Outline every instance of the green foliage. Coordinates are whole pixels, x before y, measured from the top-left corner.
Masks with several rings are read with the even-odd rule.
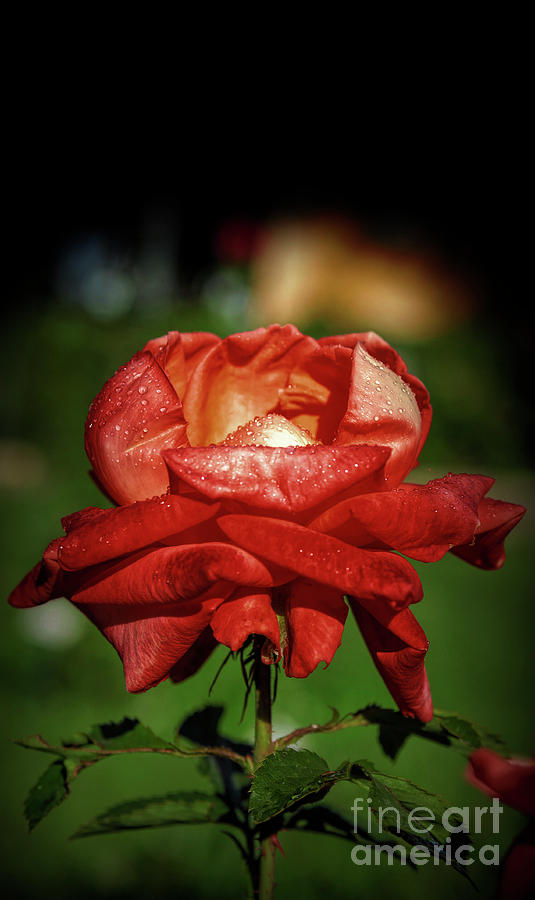
[[[394,758],[408,736],[418,736],[466,752],[483,745],[502,746],[499,738],[455,713],[438,712],[426,726],[406,718],[396,711],[370,706],[341,718],[336,710],[325,725],[300,728],[273,744],[273,750],[254,771],[249,745],[233,741],[219,732],[222,706],[208,706],[189,715],[177,730],[177,739],[190,741],[192,750],[164,740],[137,719],[126,717],[120,721],[96,725],[53,746],[38,735],[18,741],[21,746],[56,756],[29,793],[25,803],[25,815],[31,830],[69,795],[73,782],[83,770],[106,758],[135,753],[169,754],[178,758],[199,757],[202,773],[210,779],[211,792],[183,790],[158,796],[135,798],[116,804],[77,829],[74,838],[175,825],[218,824],[231,829],[224,832],[233,840],[255,881],[260,858],[254,850],[256,840],[261,842],[282,830],[330,835],[363,846],[402,848],[407,855],[416,843],[438,862],[445,862],[447,838],[451,848],[471,842],[459,815],[449,813],[446,822],[442,818],[451,806],[440,796],[395,773],[380,772],[369,760],[345,761],[333,769],[324,758],[307,749],[298,750],[285,745],[313,732],[324,733],[351,727],[379,725],[379,741],[386,754]],[[358,790],[354,822],[321,802],[332,788],[340,782],[352,783]],[[467,878],[467,869],[449,854],[448,865]]]
[[[418,736],[468,753],[482,745],[504,750],[503,742],[485,729],[453,713],[440,712],[426,725],[407,719],[398,712],[373,705],[341,718],[336,710],[327,725],[305,727],[277,741],[274,750],[256,770],[252,781],[249,811],[255,827],[289,810],[295,810],[302,804],[320,800],[339,781],[354,781],[367,790],[373,806],[383,790],[391,790],[410,811],[413,795],[418,802],[413,805],[425,805],[424,800],[434,796],[406,780],[383,774],[378,782],[372,762],[343,763],[332,771],[326,760],[311,751],[284,747],[285,742],[295,741],[309,733],[328,732],[356,726],[379,725],[379,741],[385,753],[394,759],[408,736]],[[181,758],[193,756],[208,757],[203,765],[204,774],[210,778],[216,791],[212,799],[222,795],[227,804],[226,809],[236,808],[245,809],[243,798],[251,770],[250,747],[221,736],[218,729],[223,707],[207,706],[188,717],[178,729],[178,736],[196,744],[195,749],[186,749],[163,739],[136,719],[125,717],[121,721],[95,725],[86,732],[79,732],[57,745],[51,745],[37,734],[15,742],[24,747],[57,756],[29,793],[25,803],[25,815],[31,829],[68,796],[73,781],[88,767],[106,758],[132,753],[165,753]],[[168,803],[179,802],[174,794],[174,801],[164,798],[150,798],[114,808],[89,824],[100,831],[118,830],[107,823],[122,819],[140,822],[121,827],[148,827],[155,824],[177,824],[183,821],[180,817],[174,820]],[[164,802],[168,821],[156,822]],[[191,812],[192,798],[187,792],[181,795]],[[148,810],[145,823],[139,818],[142,810]],[[97,832],[84,830],[84,835]],[[201,809],[197,802],[198,816]]]
[[[150,729],[133,719],[124,718],[121,722],[94,726],[86,733],[78,733],[57,746],[50,745],[38,734],[15,742],[21,746],[55,755],[57,759],[51,764],[30,792],[25,802],[25,816],[31,829],[68,796],[72,782],[86,768],[104,758],[123,752],[156,752],[164,750],[173,750],[172,746],[155,735]]]
[[[299,751],[287,749],[275,752],[266,758],[256,771],[251,791],[250,812],[255,826],[265,825],[269,820],[273,820],[273,830],[291,828],[328,834],[350,840],[354,843],[396,846],[404,847],[408,852],[415,843],[425,848],[440,861],[445,857],[445,841],[449,837],[454,848],[457,843],[466,843],[472,840],[463,829],[463,820],[459,815],[450,813],[447,822],[453,829],[453,833],[443,825],[443,816],[452,806],[440,797],[405,778],[377,771],[370,761],[344,762],[329,772],[327,762],[316,754],[306,750]],[[352,782],[359,788],[360,811],[366,823],[364,828],[361,823],[357,827],[327,807],[320,805],[297,811],[299,806],[321,800],[333,785],[342,781]],[[464,867],[453,858],[449,864],[468,878]],[[281,813],[293,813],[281,819]]]
[[[371,706],[362,711],[371,723],[379,724],[379,741],[384,752],[394,760],[409,736],[413,735],[451,747],[459,752],[468,754],[481,747],[488,747],[504,754],[507,749],[505,743],[501,738],[479,725],[456,714],[451,714],[436,710],[433,719],[426,725],[405,717],[401,713],[391,710],[384,710],[376,706]]]
[[[224,822],[229,819],[229,810],[227,804],[220,797],[195,791],[171,793],[161,797],[152,797],[127,802],[114,806],[88,823],[80,827],[73,836],[75,838],[121,831],[127,829],[134,829],[182,824],[198,824]]]
[[[230,748],[200,746],[196,749],[186,750],[159,737],[152,730],[135,719],[125,717],[119,723],[112,722],[94,726],[86,732],[80,732],[58,745],[51,745],[37,734],[17,741],[20,746],[54,755],[58,758],[47,770],[30,792],[25,805],[25,814],[31,829],[68,796],[72,782],[85,769],[104,759],[123,754],[138,753],[162,753],[180,757],[212,755],[222,755],[224,763],[237,765],[236,760],[245,763],[244,757]]]
[[[69,781],[67,768],[63,760],[58,759],[49,766],[30,791],[25,801],[24,811],[30,830],[47,814],[64,800],[69,792]]]
[[[135,719],[126,717],[120,722],[94,726],[88,733],[88,742],[92,743],[103,749],[108,749],[113,751],[124,750],[143,750],[147,748],[152,750],[175,749],[173,745],[154,734],[152,730]]]
[[[381,708],[377,705],[369,705],[353,713],[340,717],[338,710],[333,710],[333,717],[324,725],[315,725],[301,728],[276,741],[276,747],[280,748],[296,741],[312,733],[319,734],[342,730],[349,728],[375,725],[379,726],[378,739],[383,750],[390,758],[395,759],[408,737],[415,736],[450,747],[462,753],[468,754],[481,747],[486,747],[502,753],[507,753],[506,744],[500,737],[481,726],[454,713],[448,713],[436,710],[432,720],[425,724],[402,715],[399,711]]]
[[[436,821],[428,833],[438,842],[442,841],[450,834],[439,824],[443,815],[450,805],[439,796],[415,784],[411,781],[401,777],[379,772],[367,761],[359,761],[352,766],[350,778],[361,790],[364,801],[369,804],[371,812],[380,826],[392,834],[399,834],[414,839],[414,831],[409,822],[409,815],[413,810],[423,807],[431,811]],[[462,821],[459,816],[451,816],[452,825],[459,825]],[[388,809],[393,811],[386,816],[380,812]],[[400,822],[401,827],[398,833],[397,827]]]
[[[507,753],[506,743],[497,735],[480,725],[461,717],[455,713],[448,713],[436,710],[433,721],[437,720],[450,739],[450,745],[458,741],[460,745],[464,745],[470,751],[484,747],[491,749],[503,754]]]
[[[278,751],[270,755],[264,760],[256,771],[251,792],[250,811],[255,826],[262,823],[297,803],[323,796],[336,781],[347,776],[345,771],[329,771],[328,763],[318,755],[307,750],[299,750],[288,749]]]

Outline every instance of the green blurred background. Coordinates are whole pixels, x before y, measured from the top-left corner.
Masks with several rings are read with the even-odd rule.
[[[498,183],[489,194],[474,168],[448,183],[422,179],[401,190],[402,180],[345,178],[296,188],[297,176],[270,188],[264,180],[227,184],[223,176],[173,180],[133,191],[116,167],[106,180],[46,180],[44,172],[34,172],[12,217],[4,327],[0,468],[3,542],[2,593],[5,597],[60,531],[59,517],[88,505],[107,505],[91,482],[83,447],[83,427],[89,404],[106,379],[150,338],[171,330],[210,330],[223,335],[273,321],[292,321],[315,335],[374,328],[391,341],[430,390],[435,419],[415,478],[424,481],[451,470],[495,475],[493,496],[528,506],[527,516],[508,541],[508,562],[498,573],[481,572],[452,557],[433,565],[417,564],[425,595],[416,613],[429,638],[428,670],[436,707],[455,710],[501,734],[515,753],[530,754],[535,750],[531,685],[535,631],[532,614],[533,476],[529,452],[532,428],[529,375],[531,355],[522,311],[517,239],[511,228],[510,194]],[[73,787],[72,797],[28,835],[22,811],[23,798],[47,762],[10,741],[37,731],[51,741],[98,723],[134,715],[169,739],[177,723],[207,701],[227,705],[222,727],[228,736],[252,738],[251,711],[240,725],[242,687],[238,664],[226,666],[209,699],[208,688],[225,651],[219,650],[202,670],[182,685],[164,684],[142,696],[126,694],[121,666],[108,642],[65,601],[59,600],[38,610],[16,612],[3,603],[1,642],[3,721],[3,881],[12,897],[100,898],[241,897],[246,878],[237,851],[216,826],[179,827],[68,841],[77,826],[122,799],[205,785],[195,762],[154,757],[111,760],[85,773]],[[348,845],[333,838],[282,834],[277,869],[278,897],[471,897],[474,888],[447,868],[354,867]],[[348,620],[342,646],[328,670],[318,670],[305,681],[281,678],[275,716],[276,733],[330,717],[330,704],[345,713],[371,702],[393,705],[354,625]],[[303,744],[335,764],[348,757],[373,759],[379,768],[408,777],[457,805],[486,803],[464,779],[465,760],[443,747],[408,741],[394,764],[381,753],[374,728],[306,739]],[[508,809],[502,818],[502,853],[522,824],[522,816]],[[355,794],[347,784],[331,791],[330,802],[348,815]],[[483,897],[493,896],[495,871],[487,867],[477,875]]]

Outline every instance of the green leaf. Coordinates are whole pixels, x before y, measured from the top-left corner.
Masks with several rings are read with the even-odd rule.
[[[283,826],[284,830],[296,830],[314,832],[339,837],[354,843],[358,839],[353,830],[353,823],[343,817],[340,813],[322,804],[315,804],[308,806],[304,806],[295,811],[290,812],[285,816]]]
[[[369,769],[368,761],[359,761],[351,768],[351,780],[358,784],[362,791],[363,811],[362,816],[372,842],[384,843],[385,836],[395,843],[404,845],[408,850],[415,844],[425,846],[433,857],[435,850],[440,860],[444,858],[445,840],[450,837],[453,850],[459,844],[472,843],[479,844],[466,832],[451,833],[442,823],[442,815],[451,808],[451,804],[445,802],[443,798],[419,786],[407,779]],[[458,864],[453,856],[449,864],[471,881],[465,866]],[[463,825],[463,818],[457,814],[448,814],[448,823],[453,826]],[[370,830],[367,812],[369,806],[372,818]]]
[[[478,749],[481,745],[481,740],[476,730],[472,724],[466,720],[464,720],[457,716],[442,716],[437,718],[441,726],[448,735],[457,739],[472,749]]]
[[[56,746],[50,745],[38,734],[15,742],[28,749],[34,749],[54,755],[56,759],[43,774],[35,786],[31,790],[25,802],[25,814],[31,828],[35,827],[48,813],[62,802],[69,794],[71,784],[86,767],[115,754],[131,752],[170,752],[181,755],[179,750],[157,736],[148,728],[135,719],[124,718],[121,722],[93,726],[87,733],[78,733],[69,739]]]
[[[90,742],[110,751],[149,749],[155,750],[162,749],[174,749],[173,745],[159,737],[148,727],[144,725],[138,720],[125,717],[121,722],[117,723],[112,722],[105,724],[93,726],[88,735]]]
[[[50,811],[64,800],[69,791],[69,781],[68,774],[63,760],[56,760],[48,767],[28,794],[24,806],[24,811],[30,830],[34,828]]]
[[[379,741],[383,750],[390,758],[395,759],[406,740],[412,735],[453,748],[463,753],[470,752],[481,747],[487,747],[503,753],[507,751],[506,745],[500,738],[483,727],[455,713],[436,710],[433,718],[429,723],[423,724],[414,719],[403,716],[400,712],[371,705],[342,720],[344,727],[350,727],[352,719],[361,724],[379,724]]]
[[[170,754],[178,758],[215,757],[220,781],[219,787],[236,806],[240,804],[242,783],[245,778],[242,770],[249,771],[253,763],[239,751],[250,751],[248,745],[239,745],[222,739],[217,746],[207,747],[202,746],[191,750],[185,750],[163,739],[136,719],[125,717],[121,721],[95,725],[86,732],[79,732],[53,746],[38,734],[14,742],[25,748],[47,753],[56,757],[56,763],[52,764],[28,798],[29,810],[28,818],[32,827],[68,795],[70,784],[88,767],[102,760],[118,755],[142,752]],[[41,795],[49,797],[48,802],[40,802]],[[62,790],[60,772],[65,785]]]
[[[386,724],[380,724],[378,737],[380,745],[386,755],[393,759],[395,759],[408,737],[409,733]]]
[[[508,753],[505,743],[495,734],[455,713],[436,711],[433,719],[428,723],[424,724],[415,719],[405,717],[398,710],[385,709],[373,704],[341,717],[336,713],[334,718],[322,725],[315,724],[296,729],[280,738],[274,744],[276,750],[283,749],[310,734],[324,734],[349,728],[362,727],[373,725],[379,725],[379,741],[383,751],[394,760],[407,739],[412,735],[446,746],[450,746],[464,754],[480,747],[488,747],[502,753]]]
[[[126,830],[167,826],[179,824],[192,824],[215,823],[229,820],[229,809],[221,797],[200,792],[177,792],[158,797],[145,798],[118,804],[78,829],[72,838],[77,838]]]
[[[309,802],[319,795],[323,796],[337,780],[348,777],[350,765],[345,763],[337,770],[331,771],[326,761],[316,754],[306,750],[285,749],[272,753],[261,763],[254,775],[249,808],[254,824],[258,825],[298,803]]]
[[[186,737],[190,741],[199,745],[216,744],[222,740],[219,728],[219,723],[224,711],[223,707],[219,705],[208,705],[200,709],[195,711],[184,720],[177,729],[178,736]]]
[[[495,750],[503,754],[507,754],[508,750],[506,743],[502,738],[479,724],[466,719],[455,713],[448,713],[437,710],[435,716],[440,725],[450,738],[454,738],[471,751],[483,747]]]
[[[35,735],[17,740],[16,743],[26,748],[51,753],[64,758],[75,758],[85,762],[95,761],[116,753],[129,752],[170,752],[180,756],[180,750],[172,744],[156,735],[152,730],[135,719],[125,718],[118,723],[112,722],[93,726],[86,732],[78,732],[70,738],[62,740],[59,745],[51,745],[39,735]]]
[[[250,810],[253,821],[257,826],[279,815],[284,814],[282,827],[326,833],[362,844],[401,846],[410,864],[409,854],[414,844],[426,846],[432,859],[444,860],[446,839],[450,838],[452,848],[468,842],[470,838],[466,832],[452,833],[442,823],[442,815],[448,811],[448,825],[463,825],[462,816],[455,814],[449,815],[450,806],[439,796],[404,778],[380,772],[367,759],[351,763],[345,762],[333,770],[329,770],[326,761],[314,753],[287,749],[274,752],[263,761],[256,771],[251,792]],[[350,780],[359,787],[359,817],[357,833],[347,820],[325,807],[316,805],[305,809],[297,809],[300,804],[313,802],[322,798],[335,782]],[[449,864],[470,880],[466,867],[457,863],[453,856]]]
[[[226,748],[240,755],[245,756],[253,751],[251,743],[237,742],[221,734],[219,723],[224,710],[222,706],[209,705],[189,715],[181,724],[177,730],[177,736],[185,738],[194,744],[203,747],[207,745]]]
[[[225,709],[221,706],[209,705],[187,716],[176,731],[179,738],[184,738],[196,745],[199,753],[208,744],[223,751],[229,751],[244,758],[250,755],[253,749],[250,744],[236,742],[221,734],[219,722]],[[203,775],[209,778],[215,791],[224,795],[232,808],[240,808],[246,816],[245,800],[247,795],[252,767],[252,757],[246,771],[243,766],[237,763],[235,757],[231,757],[203,755],[199,757],[198,769]]]

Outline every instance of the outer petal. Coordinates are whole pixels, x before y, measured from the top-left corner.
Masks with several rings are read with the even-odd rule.
[[[532,823],[526,827],[515,839],[501,865],[500,886],[498,896],[499,900],[531,900],[535,894],[535,827]]]
[[[480,523],[476,529],[473,541],[452,549],[453,553],[466,561],[484,569],[494,570],[500,568],[505,563],[505,553],[504,542],[506,537],[522,518],[526,511],[522,506],[488,498],[484,498],[479,505],[478,514]]]
[[[535,895],[535,759],[506,759],[493,751],[483,748],[471,754],[466,776],[473,785],[488,795],[498,797],[505,803],[530,817],[532,821],[516,838],[502,863],[499,896],[505,900],[527,900]]]
[[[347,410],[338,428],[336,442],[346,444],[377,444],[391,448],[391,456],[385,469],[391,487],[396,487],[416,464],[422,433],[422,421],[416,398],[402,378],[365,351],[363,344],[357,344],[353,353],[353,365]]]
[[[401,376],[404,382],[409,386],[417,401],[421,416],[422,424],[422,430],[419,449],[420,453],[429,431],[432,415],[429,394],[423,383],[415,376],[408,372],[406,364],[398,353],[382,338],[374,332],[364,332],[322,338],[317,342],[322,346],[339,345],[354,349],[358,343],[362,343],[367,352],[376,359],[386,364],[392,371]]]
[[[73,602],[78,603],[130,605],[137,606],[174,603],[180,600],[195,598],[215,582],[224,581],[229,583],[256,586],[272,586],[277,579],[264,564],[242,549],[228,544],[213,542],[202,544],[159,548],[146,553],[128,556],[125,560],[86,570],[84,580],[72,596]]]
[[[261,510],[270,510],[290,514],[309,509],[350,488],[361,491],[377,489],[384,479],[384,467],[390,451],[380,446],[332,447],[318,445],[307,447],[269,447],[257,446],[192,448],[165,451],[164,458],[170,472],[171,490],[175,492],[189,488],[212,500],[232,499]]]
[[[62,568],[69,570],[78,569],[97,564],[137,550],[173,536],[205,521],[215,515],[219,508],[219,504],[209,504],[183,497],[168,495],[109,510],[94,511],[92,516],[77,527],[70,530],[68,536],[60,543],[59,558]]]
[[[422,588],[416,573],[408,561],[392,553],[357,549],[336,539],[288,521],[243,515],[226,515],[217,519],[220,529],[237,544],[251,550],[261,557],[288,568],[310,580],[334,589],[341,593],[356,594],[361,602],[382,621],[388,622],[397,611],[422,598]]]
[[[63,596],[64,586],[63,574],[58,559],[59,548],[62,539],[58,538],[51,542],[45,551],[41,561],[28,573],[11,593],[8,600],[11,606],[18,608],[27,608],[43,604],[51,599]]]
[[[238,590],[216,610],[211,621],[211,627],[213,634],[217,641],[235,652],[239,649],[251,634],[263,635],[270,640],[280,655],[280,637],[278,620],[271,604],[271,594],[267,592],[252,592],[246,587]]]
[[[218,643],[213,636],[210,627],[206,627],[195,641],[181,658],[172,668],[169,674],[172,681],[176,683],[181,682],[193,675],[202,666],[217,647]]]
[[[127,690],[131,692],[144,691],[157,684],[173,672],[176,681],[191,675],[212,650],[205,633],[214,611],[232,591],[233,586],[226,582],[218,582],[193,600],[162,606],[158,604],[136,606],[111,603],[80,603],[80,608],[97,626],[116,649],[123,663]]]
[[[433,715],[432,699],[424,662],[428,646],[428,642],[423,631],[410,611],[405,609],[393,617],[386,628],[364,609],[357,598],[349,598],[353,613],[375,664],[393,698],[404,715],[415,716],[423,722],[429,721]]]
[[[256,416],[261,416],[276,409],[280,390],[286,388],[291,372],[300,361],[316,349],[317,345],[313,339],[304,336],[292,325],[281,326],[275,325],[267,329],[263,328],[229,337],[213,347],[193,372],[184,397],[184,409],[188,424],[188,435],[191,444],[204,446],[221,441],[229,434]]]
[[[306,579],[296,579],[291,586],[287,607],[288,646],[284,661],[286,674],[293,677],[307,677],[315,668],[322,661],[328,666],[340,644],[348,609],[340,592],[323,586]]]
[[[483,476],[449,475],[422,485],[404,484],[394,491],[367,494],[346,500],[329,508],[308,526],[335,536],[349,543],[363,547],[392,548],[416,559],[427,562],[439,560],[454,545],[463,544],[471,540],[478,525],[478,507],[483,496],[494,480]]]
[[[61,520],[61,522],[65,532],[68,533],[95,519],[96,517],[106,515],[109,511],[109,510],[97,507],[88,507],[64,516]]]
[[[535,759],[506,759],[492,750],[482,748],[472,753],[466,775],[469,781],[490,796],[497,796],[506,804],[530,816],[535,817]]]
[[[187,445],[186,425],[180,401],[165,374],[150,353],[138,354],[108,381],[91,405],[86,425],[85,437],[86,451],[97,478],[107,493],[118,503],[125,504],[163,494],[168,486],[167,471],[160,455],[163,449]]]

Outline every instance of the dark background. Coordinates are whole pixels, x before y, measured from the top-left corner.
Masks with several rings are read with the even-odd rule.
[[[135,131],[102,130],[99,140],[92,131],[91,120],[77,119],[68,131],[63,124],[47,122],[45,129],[9,146],[4,179],[3,219],[5,224],[4,311],[5,321],[53,301],[57,291],[57,271],[62,252],[73,242],[90,234],[103,235],[112,247],[134,260],[140,251],[150,219],[165,223],[180,279],[180,295],[195,299],[201,278],[218,263],[214,237],[221,225],[232,219],[266,224],[286,216],[306,216],[335,213],[358,221],[377,242],[412,243],[439,255],[447,266],[478,287],[482,308],[476,325],[489,334],[506,363],[522,419],[520,442],[530,441],[533,429],[530,329],[532,319],[530,210],[533,198],[526,137],[518,121],[494,117],[486,105],[471,122],[468,103],[457,122],[440,118],[440,108],[414,132],[414,119],[409,119],[407,135],[397,130],[390,139],[381,133],[369,146],[361,133],[320,137],[307,131],[276,146],[259,130],[238,132],[239,146],[229,148],[224,131],[219,134],[221,147],[205,142],[193,124],[190,131],[179,121],[181,139],[149,141],[140,129],[141,144]],[[236,134],[238,126],[232,119],[228,131]]]

